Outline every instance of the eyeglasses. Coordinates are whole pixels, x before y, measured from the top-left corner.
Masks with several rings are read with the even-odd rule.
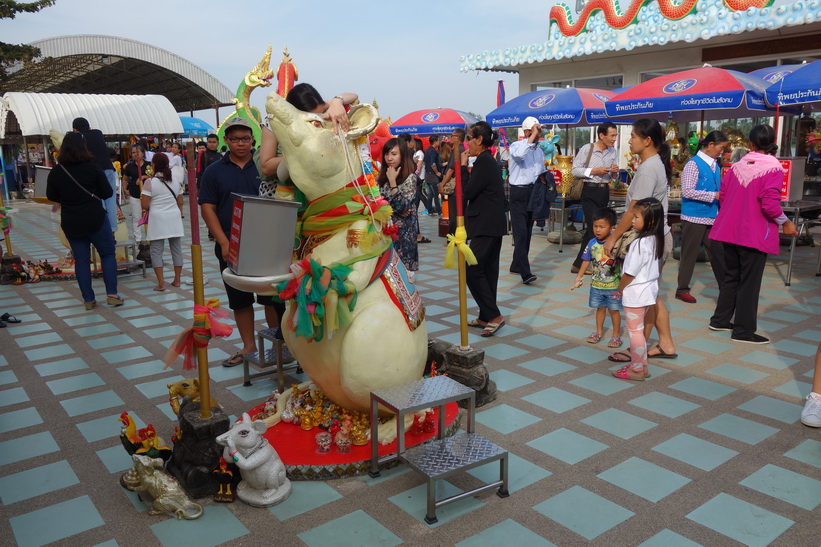
[[[225,137],[225,140],[232,143],[239,143],[237,142],[248,143],[250,142],[254,139],[250,136],[245,136],[241,137]]]

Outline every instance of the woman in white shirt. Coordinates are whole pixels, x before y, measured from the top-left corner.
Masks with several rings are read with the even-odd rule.
[[[150,242],[150,251],[152,264],[158,283],[154,290],[163,292],[166,288],[163,276],[163,261],[164,241],[168,239],[174,268],[174,278],[171,286],[179,287],[183,262],[181,244],[181,238],[184,233],[181,210],[183,202],[181,184],[173,179],[168,158],[165,154],[155,154],[151,162],[155,176],[144,183],[141,196],[141,206],[149,212],[147,231],[147,238]]]

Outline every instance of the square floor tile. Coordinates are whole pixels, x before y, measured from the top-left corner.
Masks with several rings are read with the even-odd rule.
[[[576,367],[560,361],[547,357],[543,357],[534,360],[519,364],[518,366],[548,376],[553,376],[575,369]]]
[[[0,371],[0,386],[12,384],[18,382],[17,376],[14,371],[10,370]],[[0,392],[1,395],[4,392]]]
[[[529,353],[530,351],[502,343],[495,343],[484,348],[486,355],[499,360],[506,360],[524,355]]]
[[[132,458],[124,449],[122,445],[118,442],[116,446],[96,451],[96,454],[110,473],[119,473],[132,468],[133,464]]]
[[[552,318],[539,315],[530,315],[523,317],[519,317],[515,316],[511,318],[511,322],[515,324],[521,324],[528,325],[534,328],[539,328],[556,323],[558,321]]]
[[[97,314],[92,314],[90,315],[85,315],[77,317],[71,317],[63,319],[66,324],[70,326],[75,327],[83,325],[91,325],[97,323],[105,322],[105,318]]]
[[[778,370],[782,370],[790,366],[799,362],[799,360],[781,355],[760,350],[756,350],[740,357],[739,360]]]
[[[771,464],[767,464],[740,482],[740,484],[804,509],[812,512],[821,502],[821,481],[814,478],[787,470]]]
[[[36,361],[69,355],[74,353],[74,351],[68,344],[55,344],[57,345],[52,345],[42,348],[23,351],[29,361]]]
[[[105,385],[104,381],[97,373],[88,373],[49,381],[46,384],[54,395],[58,395]]]
[[[90,368],[87,363],[80,357],[68,359],[40,364],[34,366],[35,369],[41,377],[43,377]]]
[[[578,407],[590,402],[590,399],[585,398],[554,387],[546,389],[521,398],[521,399],[556,413],[562,413]]]
[[[81,482],[65,459],[60,461],[0,477],[0,498],[3,504],[7,506],[17,502],[58,490]]]
[[[427,484],[422,484],[418,486],[388,498],[394,504],[422,523],[426,514]],[[438,527],[486,505],[475,497],[468,497],[436,509],[436,515],[439,521],[429,527]],[[459,494],[462,490],[445,480],[437,480],[435,486],[436,499],[441,499]]]
[[[142,392],[145,397],[152,398],[164,395],[168,397],[168,389],[167,384],[184,380],[185,378],[179,375],[173,376],[138,384],[135,384],[135,387]]]
[[[56,342],[62,342],[63,338],[55,332],[48,333],[43,333],[30,336],[20,337],[15,338],[15,341],[20,348],[24,348],[48,344],[52,344]]]
[[[700,428],[746,443],[752,445],[757,444],[763,440],[777,433],[778,429],[755,422],[729,414],[724,413],[719,415],[712,419],[699,425]]]
[[[788,339],[782,339],[776,341],[771,344],[771,347],[780,352],[786,352],[807,357],[814,356],[817,350],[817,344],[809,344]]]
[[[632,456],[627,460],[597,475],[597,477],[652,502],[657,502],[690,482],[690,479],[654,464]]]
[[[686,516],[693,521],[751,547],[765,547],[793,525],[793,521],[727,494],[721,493]]]
[[[164,368],[164,362],[157,360],[119,367],[117,367],[117,371],[121,373],[125,378],[130,380],[167,372]],[[212,376],[216,381],[221,381],[221,379],[217,379]]]
[[[247,402],[265,398],[271,395],[274,389],[278,389],[276,381],[270,377],[266,377],[254,380],[251,386],[246,386],[239,384],[228,387],[231,392],[243,401]]]
[[[358,479],[369,486],[373,486],[392,479],[405,474],[411,472],[410,468],[406,466],[395,466],[391,468],[380,470],[380,476],[376,477],[371,477],[367,474],[360,476]]]
[[[30,399],[24,388],[20,387],[9,389],[0,392],[0,407],[6,406],[10,406],[22,403],[23,402],[28,402]]]
[[[637,546],[638,547],[701,547],[701,544],[700,544],[672,531],[668,529],[665,529]]]
[[[336,546],[345,547],[358,545],[371,547],[394,547],[403,543],[401,539],[365,512],[361,510],[357,510],[349,514],[298,534],[299,539],[303,541],[308,547],[321,547]],[[446,510],[448,505],[437,511],[437,516]]]
[[[91,347],[98,350],[118,346],[135,344],[134,340],[126,334],[121,334],[114,336],[110,336],[89,340],[87,342]]]
[[[508,490],[512,493],[530,485],[552,475],[551,472],[537,465],[514,454],[509,453],[508,461],[509,475]],[[492,462],[468,471],[468,473],[486,483],[498,481],[500,477],[500,462]]]
[[[564,351],[558,354],[564,357],[572,359],[588,365],[606,360],[610,354],[604,351],[584,346],[580,346]]]
[[[87,442],[91,443],[103,439],[117,437],[120,435],[123,424],[119,420],[121,414],[114,414],[105,417],[76,424],[76,426]],[[145,428],[147,424],[133,411],[127,411],[134,422],[137,429]]]
[[[534,382],[534,380],[507,370],[498,370],[490,373],[490,378],[496,382],[498,390],[503,391],[509,391]]]
[[[703,470],[711,471],[739,454],[738,452],[702,439],[682,433],[651,448],[655,451]]]
[[[452,333],[438,337],[438,339],[455,345],[461,345],[461,336],[460,332],[456,332]],[[478,335],[473,332],[468,332],[468,344],[474,346],[482,342],[489,340]],[[481,332],[477,328],[476,333]]]
[[[481,411],[476,414],[476,421],[501,433],[507,434],[541,421],[541,419],[537,417],[508,405],[503,404],[493,408]]]
[[[803,405],[798,405],[765,396],[758,396],[753,399],[737,407],[737,408],[786,423],[791,424],[799,420]]]
[[[88,338],[94,336],[105,334],[110,334],[115,332],[119,332],[119,328],[112,324],[104,324],[100,325],[94,325],[86,327],[82,327],[74,329],[74,332],[79,336],[83,338]]]
[[[10,463],[51,453],[61,450],[50,432],[43,432],[5,441],[0,443],[0,466],[6,465]]]
[[[123,400],[113,391],[110,390],[97,393],[64,400],[60,402],[69,416],[73,417],[76,416],[118,406],[124,404]]]
[[[250,533],[240,520],[236,518],[226,506],[218,504],[210,504],[204,511],[202,516],[195,520],[179,520],[171,518],[150,526],[151,530],[163,545],[188,545],[200,547],[211,547],[233,541]]]
[[[38,412],[35,408],[27,408],[0,414],[0,434],[20,429],[29,427],[43,423],[42,419]]]
[[[697,404],[665,394],[657,392],[651,392],[630,401],[630,404],[670,418],[676,418],[685,414],[702,406]]]
[[[149,357],[153,356],[148,350],[141,346],[133,346],[128,348],[115,350],[101,353],[102,357],[111,364],[115,364],[131,360]]]
[[[722,353],[735,347],[735,345],[724,343],[714,339],[708,338],[695,338],[681,344],[681,345],[690,349],[694,349],[714,355]]]
[[[82,496],[8,519],[18,546],[23,547],[31,547],[45,545],[106,524],[88,496]],[[49,523],[45,527],[42,523]]]
[[[658,425],[654,422],[630,414],[617,409],[608,409],[581,420],[581,422],[606,432],[624,439],[628,439],[640,434]]]
[[[295,516],[312,510],[316,508],[336,500],[342,498],[340,494],[325,482],[313,481],[300,481],[296,483],[292,482],[292,491],[288,498],[279,504],[278,504],[267,509],[281,521],[283,521]]]
[[[529,446],[571,465],[575,464],[608,448],[609,446],[565,428],[562,428],[526,443]]]
[[[570,381],[569,383],[588,390],[604,395],[611,395],[620,391],[631,388],[634,385],[617,379],[611,375],[606,375],[595,373]]]
[[[770,376],[770,374],[754,370],[750,368],[729,363],[725,363],[716,367],[707,370],[707,373],[745,384],[752,384]]]
[[[583,342],[592,330],[589,327],[580,325],[571,325],[573,324],[552,329],[553,333],[559,334],[575,340],[579,343]],[[564,317],[563,316],[564,309],[558,309],[550,313]]]
[[[714,401],[730,393],[736,391],[736,389],[719,383],[694,377],[692,377],[668,386],[673,389]]]
[[[534,334],[517,340],[518,343],[534,347],[541,350],[545,350],[565,343],[565,341],[541,334]]]
[[[579,486],[575,486],[536,505],[533,509],[587,539],[592,540],[603,533],[632,517],[635,513],[620,506]]]
[[[792,380],[773,389],[773,391],[797,398],[798,399],[804,399],[812,391],[812,387],[810,383],[804,382],[797,380]]]
[[[491,545],[502,545],[509,544],[522,545],[530,547],[556,547],[555,545],[522,525],[511,519],[507,519],[497,524],[490,527],[475,535],[456,544],[457,547],[485,547]]]
[[[811,439],[807,439],[795,447],[784,454],[787,457],[816,467],[821,469],[821,442]]]

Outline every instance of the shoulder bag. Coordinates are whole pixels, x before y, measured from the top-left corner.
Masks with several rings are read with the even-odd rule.
[[[634,228],[630,228],[621,235],[616,241],[612,250],[611,257],[623,260],[626,256],[629,247],[632,242],[636,240],[638,233]]]
[[[571,200],[580,200],[582,195],[585,178],[583,177],[574,177],[567,195],[567,198]],[[585,169],[589,165],[592,154],[594,144],[590,143],[586,161],[584,167]]]

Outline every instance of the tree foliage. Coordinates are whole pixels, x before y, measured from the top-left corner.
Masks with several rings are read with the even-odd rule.
[[[40,53],[39,49],[25,44],[10,44],[0,41],[0,82],[7,77],[7,68],[19,61],[27,62],[37,57]],[[57,0],[38,0],[31,2],[20,2],[13,0],[0,0],[0,19],[14,19],[18,13],[35,13],[54,4]]]

